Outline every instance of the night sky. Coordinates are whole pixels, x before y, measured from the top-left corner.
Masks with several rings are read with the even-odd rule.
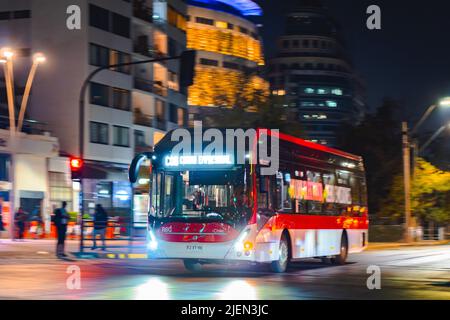
[[[404,0],[322,0],[333,17],[340,23],[350,56],[356,70],[363,77],[367,90],[367,100],[370,110],[377,108],[385,97],[395,98],[409,111],[404,114],[413,120],[440,96],[450,96],[450,1],[444,0],[410,1]],[[259,0],[265,12],[263,34],[267,58],[276,54],[276,39],[284,30],[284,14],[289,11],[292,4],[301,2],[301,0]],[[373,4],[380,5],[382,12],[382,30],[371,31],[366,28],[367,7]],[[435,113],[428,125],[435,126],[450,120],[450,110],[443,110]]]

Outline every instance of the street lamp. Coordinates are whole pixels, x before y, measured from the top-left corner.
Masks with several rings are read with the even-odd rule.
[[[15,118],[14,95],[14,89],[13,66],[12,59],[15,53],[11,49],[7,48],[0,49],[0,61],[4,65],[5,81],[7,92],[7,97],[9,113],[10,131],[11,135],[13,135],[15,131]]]
[[[419,153],[425,150],[441,133],[447,129],[449,129],[450,131],[450,121],[449,123],[443,126],[436,131],[421,147],[419,151]]]
[[[409,229],[411,217],[411,201],[410,197],[411,179],[411,146],[414,150],[413,159],[413,169],[415,166],[416,158],[416,154],[418,154],[418,144],[416,141],[410,142],[410,135],[407,122],[403,122],[402,125],[403,158],[404,187],[405,203],[405,233],[404,237],[406,242],[410,242],[410,236]],[[436,108],[441,107],[450,107],[450,97],[445,97],[441,99],[436,103],[430,106],[415,126],[411,132],[411,135],[413,135],[417,132],[419,128],[432,113]],[[441,131],[436,136],[436,137],[445,129],[445,125]],[[433,140],[436,138],[434,136]],[[428,145],[432,140],[428,143],[427,141]]]
[[[22,130],[23,122],[27,105],[32,85],[36,72],[38,65],[42,63],[46,62],[46,57],[41,53],[36,53],[33,58],[33,63],[28,77],[23,96],[20,110],[19,114],[17,130],[19,132]]]

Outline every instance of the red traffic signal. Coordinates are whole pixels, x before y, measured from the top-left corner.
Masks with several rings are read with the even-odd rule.
[[[72,171],[77,171],[81,169],[83,165],[83,160],[78,158],[73,158],[71,159],[70,160],[70,167]]]
[[[80,181],[83,177],[83,160],[79,158],[71,158],[70,161],[71,176],[72,180]]]

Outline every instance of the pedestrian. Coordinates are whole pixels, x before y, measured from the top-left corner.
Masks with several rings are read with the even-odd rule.
[[[100,236],[103,245],[102,248],[103,252],[106,248],[106,246],[105,242],[107,225],[108,221],[108,217],[107,213],[104,209],[101,204],[97,204],[96,207],[94,217],[94,224],[93,241],[93,245],[92,250],[96,250],[97,249],[96,240],[97,235],[101,235]]]
[[[57,229],[57,242],[56,253],[57,257],[66,257],[65,250],[65,241],[67,229],[67,225],[69,221],[70,217],[66,210],[67,202],[63,200],[61,208],[57,208],[54,213],[54,222]]]
[[[19,208],[15,215],[15,222],[18,232],[18,238],[19,240],[23,240],[24,237],[25,225],[27,218],[26,214],[21,206]]]
[[[3,221],[3,214],[2,216],[3,210],[3,198],[0,197],[0,239],[2,238],[2,234],[5,230],[5,229]]]

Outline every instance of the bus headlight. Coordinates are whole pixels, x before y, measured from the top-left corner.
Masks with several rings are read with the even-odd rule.
[[[246,239],[250,232],[250,229],[247,229],[239,236],[234,245],[234,247],[237,252],[248,251],[252,249],[253,249],[253,243],[250,241],[246,241]]]
[[[149,230],[148,235],[149,235],[147,244],[147,248],[152,251],[158,250],[157,249],[158,247],[158,243],[154,234],[152,230]]]

